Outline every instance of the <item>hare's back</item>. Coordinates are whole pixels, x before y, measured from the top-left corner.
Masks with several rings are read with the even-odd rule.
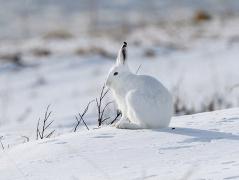
[[[151,76],[145,75],[139,75],[138,78],[139,82],[140,81],[139,85],[140,83],[140,88],[145,91],[150,92],[154,94],[154,93],[158,93],[157,94],[161,92],[163,93],[164,92],[168,92],[168,90],[164,87],[162,83],[155,78]]]

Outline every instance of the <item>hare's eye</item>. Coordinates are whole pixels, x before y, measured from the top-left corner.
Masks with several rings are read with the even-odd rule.
[[[118,72],[114,72],[113,76],[114,74],[114,76],[118,75]]]

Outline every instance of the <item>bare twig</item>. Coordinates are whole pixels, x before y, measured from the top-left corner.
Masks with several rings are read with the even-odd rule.
[[[109,92],[109,89],[104,89],[106,88],[105,84],[104,84],[101,91],[99,98],[97,98],[95,99],[97,108],[98,116],[98,126],[101,126],[103,122],[110,118],[111,117],[104,118],[104,114],[107,107],[112,103],[114,102],[110,102],[106,103],[103,107],[103,100],[108,92]]]
[[[78,127],[80,124],[82,119],[79,120],[79,119],[76,115],[75,118],[77,122],[73,130],[73,132],[76,132]]]
[[[117,112],[115,117],[111,122],[110,124],[112,125],[118,118],[118,117],[122,115],[121,111],[117,109]]]
[[[27,140],[24,142],[29,142],[30,140],[30,138],[26,136],[20,136],[22,137]]]
[[[49,124],[48,122],[49,118],[52,113],[52,111],[49,112],[49,109],[50,105],[48,105],[45,113],[44,116],[43,124],[41,128],[40,127],[40,117],[37,124],[36,135],[36,137],[37,141],[40,137],[40,139],[47,138],[51,137],[51,135],[56,131],[54,130],[50,132],[51,133],[46,134],[46,130],[49,129],[50,125],[55,121],[53,119]]]
[[[36,132],[36,139],[40,138],[39,137],[39,129],[40,117],[38,120]]]
[[[0,143],[3,150],[5,149],[5,148],[2,142],[3,136],[1,136],[0,139]]]
[[[82,121],[88,131],[89,129],[89,128],[86,123],[84,119],[84,116],[87,112],[91,103],[95,101],[93,100],[89,102],[81,115],[81,113],[78,113],[79,117],[79,119],[76,115],[75,117],[77,122],[73,130],[75,133],[77,130],[77,129],[81,122]]]
[[[53,131],[51,131],[47,136],[46,134],[46,138],[50,138],[51,136],[55,131],[54,129]]]
[[[141,63],[138,68],[139,69],[137,69],[135,74],[139,74],[138,73],[142,65]]]
[[[90,130],[85,121],[83,118],[83,116],[79,114],[80,117],[87,130]]]
[[[103,122],[110,118],[111,117],[103,118],[105,110],[109,104],[110,106],[110,104],[114,102],[112,101],[110,102],[108,102],[104,107],[101,113],[101,117],[100,118],[102,119],[102,123]]]

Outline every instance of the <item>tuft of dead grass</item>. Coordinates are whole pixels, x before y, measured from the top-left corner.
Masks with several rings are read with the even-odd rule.
[[[93,47],[83,48],[79,48],[75,50],[75,54],[82,56],[83,54],[84,56],[91,55],[98,55],[108,59],[114,59],[115,57],[115,55],[109,52],[105,49],[101,48],[103,47],[91,46]]]
[[[70,32],[64,29],[57,29],[59,30],[55,30],[47,32],[43,37],[45,39],[61,39],[65,40],[68,39],[73,38],[73,34]]]
[[[43,57],[51,55],[52,53],[49,49],[41,47],[37,47],[39,48],[34,48],[30,50],[33,55],[37,57]]]
[[[156,56],[156,54],[155,50],[151,49],[146,49],[144,52],[144,56],[150,58],[152,58]]]
[[[7,62],[10,62],[15,64],[19,66],[22,66],[23,65],[22,58],[22,54],[19,52],[13,52],[15,53],[11,53],[1,54],[0,56],[0,60]]]
[[[208,21],[212,19],[212,16],[207,12],[203,10],[199,10],[197,11],[196,11],[193,18],[194,22],[199,23],[199,22]]]

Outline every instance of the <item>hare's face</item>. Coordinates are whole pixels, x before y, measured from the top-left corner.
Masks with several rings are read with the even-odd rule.
[[[127,44],[125,41],[124,43],[120,50],[119,51],[118,56],[116,60],[116,64],[113,66],[109,72],[107,79],[106,84],[108,87],[113,87],[120,79],[125,73],[129,71],[128,67],[126,63],[126,50]]]
[[[111,87],[115,86],[113,85],[116,84],[118,82],[119,82],[120,79],[124,74],[126,70],[124,66],[122,65],[115,65],[117,66],[113,66],[109,72],[106,82],[106,86]]]

